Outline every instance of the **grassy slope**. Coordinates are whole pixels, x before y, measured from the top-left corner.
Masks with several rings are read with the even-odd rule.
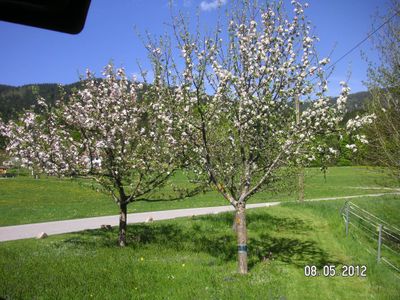
[[[120,250],[116,245],[116,227],[111,231],[94,230],[56,236],[43,240],[26,240],[0,243],[0,297],[58,299],[265,299],[333,299],[396,299],[400,292],[397,278],[386,268],[375,263],[375,259],[365,251],[357,241],[344,237],[344,227],[338,213],[344,201],[307,203],[301,206],[291,202],[283,206],[266,209],[249,210],[248,219],[250,262],[251,270],[248,276],[236,276],[235,235],[231,229],[232,213],[133,225],[128,228],[128,247]],[[303,269],[306,264],[321,267],[329,263],[337,265],[339,270],[342,264],[368,265],[367,277],[305,278]],[[366,198],[357,200],[358,204],[371,208],[375,206],[376,199]],[[393,210],[400,211],[400,198],[385,199]],[[272,259],[262,260],[272,252]]]
[[[7,179],[0,179],[0,226],[21,224],[48,221],[117,214],[118,210],[117,206],[108,196],[94,191],[85,184],[65,179],[45,178],[37,180],[23,176],[15,178]],[[314,198],[362,194],[379,192],[379,190],[368,190],[353,188],[362,186],[367,187],[375,186],[385,178],[382,174],[375,170],[362,167],[329,168],[326,183],[319,169],[308,169],[306,175],[306,183],[305,198]],[[129,204],[128,212],[139,212],[157,210],[224,205],[229,205],[222,197],[215,192],[209,192],[182,200],[139,202]],[[258,193],[248,203],[293,200],[297,197],[294,190],[279,194],[268,192]],[[187,186],[187,182],[183,174],[178,174],[173,181],[177,186]],[[155,196],[162,199],[166,195],[173,195],[172,188],[168,186]]]

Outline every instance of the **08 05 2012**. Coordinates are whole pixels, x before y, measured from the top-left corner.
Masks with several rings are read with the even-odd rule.
[[[330,265],[325,265],[321,267],[318,267],[314,265],[306,265],[304,268],[304,275],[307,277],[317,277],[321,276],[326,277],[367,277],[367,265],[344,265],[340,266]]]

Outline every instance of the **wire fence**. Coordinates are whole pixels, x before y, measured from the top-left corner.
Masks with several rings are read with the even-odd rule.
[[[360,207],[352,202],[347,201],[341,210],[341,216],[343,217],[345,224],[346,236],[351,235],[359,241],[364,241],[363,246],[368,252],[375,255],[379,263],[383,263],[399,273],[400,273],[400,230],[397,226],[392,225]]]

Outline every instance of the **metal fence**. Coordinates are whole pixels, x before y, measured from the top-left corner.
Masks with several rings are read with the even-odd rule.
[[[341,214],[345,222],[345,226],[346,236],[351,235],[360,241],[362,239],[370,241],[368,243],[364,243],[363,245],[369,253],[376,255],[377,261],[384,263],[393,269],[400,273],[400,229],[388,223],[350,201],[347,201],[341,211]]]

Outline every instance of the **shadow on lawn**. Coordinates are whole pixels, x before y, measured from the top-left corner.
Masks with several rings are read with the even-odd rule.
[[[183,251],[204,252],[225,261],[232,261],[236,259],[236,236],[232,229],[233,214],[228,213],[223,214],[197,217],[177,223],[159,223],[128,225],[127,238],[128,247],[136,248],[152,246],[173,249],[177,251]],[[307,263],[320,267],[329,263],[336,264],[341,263],[336,261],[314,241],[307,239],[307,235],[311,234],[314,229],[303,220],[295,218],[281,218],[265,213],[252,212],[248,214],[249,239],[248,243],[249,253],[249,268],[253,267],[262,261],[274,259],[303,268]],[[71,237],[59,242],[68,247],[96,248],[101,247],[117,247],[118,227],[111,230],[89,230],[75,234]],[[300,238],[288,237],[278,237],[280,232],[291,235],[295,233],[301,233]]]

